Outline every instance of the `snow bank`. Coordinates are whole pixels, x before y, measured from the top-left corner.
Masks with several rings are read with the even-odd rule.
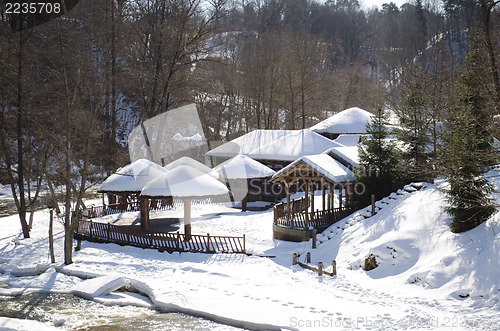
[[[97,297],[108,294],[121,288],[129,286],[130,282],[126,278],[114,276],[103,276],[83,281],[77,284],[73,287],[71,292],[76,295],[89,300],[93,300]]]
[[[31,320],[20,319],[14,318],[0,317],[0,330],[10,330],[31,331],[35,330],[39,331],[43,331],[48,330],[46,331],[61,330],[58,328],[49,326],[43,323]]]

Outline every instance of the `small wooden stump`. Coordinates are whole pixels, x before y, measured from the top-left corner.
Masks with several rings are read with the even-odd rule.
[[[375,196],[373,193],[371,196],[371,208],[372,206],[371,215],[374,216],[375,214]]]
[[[311,261],[311,256],[310,252],[307,252],[306,257],[306,263],[310,263]]]
[[[322,262],[318,262],[318,275],[321,276],[323,275],[323,264]]]
[[[332,262],[332,276],[337,275],[336,261],[334,259]]]
[[[292,265],[296,265],[297,263],[297,253],[293,253],[293,256]]]

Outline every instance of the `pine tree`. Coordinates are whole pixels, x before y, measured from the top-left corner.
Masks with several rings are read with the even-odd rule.
[[[399,116],[400,124],[403,129],[398,134],[399,138],[405,145],[402,155],[405,168],[405,175],[408,181],[430,181],[433,177],[433,173],[430,148],[431,144],[430,123],[432,119],[432,114],[430,108],[430,78],[426,71],[420,68],[409,68],[405,80],[405,88],[402,92],[402,106],[399,112]]]
[[[496,161],[496,154],[492,146],[492,137],[490,132],[492,119],[488,111],[487,103],[481,85],[478,81],[478,74],[484,70],[482,55],[477,46],[477,39],[471,38],[471,50],[466,59],[466,68],[461,77],[457,92],[458,104],[450,112],[446,127],[444,142],[447,152],[443,155],[445,174],[451,187],[445,191],[449,205],[445,210],[453,217],[451,232],[462,232],[472,229],[488,219],[497,210],[490,196],[493,190],[492,185],[482,175],[490,165]]]
[[[375,194],[376,199],[380,199],[389,194],[401,184],[401,173],[400,154],[394,142],[388,141],[389,132],[387,128],[387,120],[385,112],[381,109],[378,109],[372,119],[371,123],[367,125],[367,132],[371,137],[363,139],[358,147],[359,151],[359,166],[355,168],[357,187],[363,187],[364,189],[358,198],[361,205],[365,205],[369,203],[371,194]]]

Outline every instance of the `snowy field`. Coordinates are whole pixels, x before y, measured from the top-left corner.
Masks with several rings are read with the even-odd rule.
[[[272,239],[273,211],[245,212],[219,205],[193,206],[192,234],[231,235],[245,235],[248,255],[239,254],[163,253],[149,249],[83,242],[81,251],[74,253],[74,263],[66,267],[63,263],[63,232],[61,222],[55,221],[56,265],[49,265],[48,242],[48,211],[36,212],[32,239],[22,239],[18,216],[0,217],[0,295],[20,295],[33,292],[52,293],[71,293],[106,304],[131,305],[155,308],[164,311],[178,311],[215,320],[226,324],[260,330],[269,329],[367,329],[376,330],[403,329],[496,330],[500,324],[500,213],[474,230],[461,234],[454,234],[449,231],[450,218],[441,211],[445,201],[438,184],[426,184],[418,191],[409,186],[376,203],[378,213],[372,218],[367,210],[361,210],[334,225],[318,236],[318,247],[313,250],[310,242],[292,243]],[[299,261],[305,261],[306,252],[311,252],[312,264],[323,262],[329,272],[332,260],[337,262],[337,277],[319,276],[312,271],[291,264],[293,252],[300,254]],[[370,272],[361,267],[370,254],[374,255],[379,266]],[[21,328],[25,322],[1,318],[0,327]],[[182,208],[151,217],[182,217]],[[496,192],[500,192],[498,172],[491,170],[489,174],[496,185]],[[133,288],[146,295],[115,290],[123,287]],[[495,197],[500,203],[500,194],[495,193]],[[133,218],[138,215],[119,215]]]

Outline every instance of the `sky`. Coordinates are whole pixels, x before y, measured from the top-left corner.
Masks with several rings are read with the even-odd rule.
[[[410,0],[361,0],[360,3],[366,7],[368,8],[375,7],[381,8],[382,4],[385,3],[393,2],[397,5],[400,6],[405,3],[410,2],[412,1]]]

